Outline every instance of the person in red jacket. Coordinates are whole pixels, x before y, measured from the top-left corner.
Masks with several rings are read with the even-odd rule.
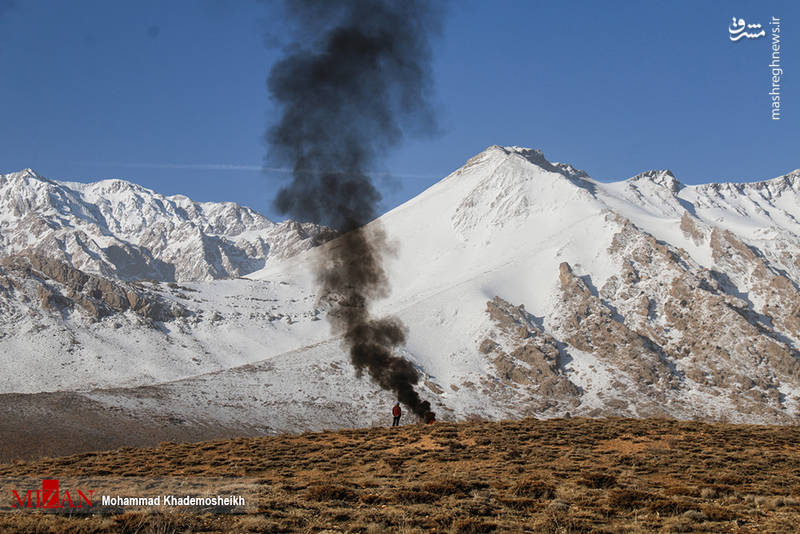
[[[402,410],[398,401],[393,408],[392,410],[393,420],[392,426],[399,426],[399,422],[402,414]]]

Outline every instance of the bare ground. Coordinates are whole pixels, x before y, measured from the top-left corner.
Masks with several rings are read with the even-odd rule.
[[[216,424],[198,424],[171,417],[160,417],[147,414],[140,415],[105,406],[79,393],[66,392],[28,394],[0,394],[0,462],[8,462],[17,459],[33,459],[44,456],[60,456],[82,452],[107,450],[127,446],[152,446],[164,441],[176,441],[189,442],[238,436],[264,434],[258,430],[239,427],[231,428]]]

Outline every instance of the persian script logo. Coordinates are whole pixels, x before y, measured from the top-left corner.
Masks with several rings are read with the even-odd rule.
[[[760,24],[746,24],[743,18],[732,17],[732,22],[728,29],[729,31],[729,36],[730,40],[735,42],[745,37],[749,39],[754,39],[766,36],[765,31]],[[748,30],[754,30],[752,33]]]
[[[93,507],[93,490],[88,490],[88,496],[81,490],[77,490],[76,493],[72,493],[68,490],[60,491],[58,479],[43,479],[41,489],[29,490],[25,491],[21,496],[17,490],[12,490],[12,508],[38,508],[51,509],[74,508]]]

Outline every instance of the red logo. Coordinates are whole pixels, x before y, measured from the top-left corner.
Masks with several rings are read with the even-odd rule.
[[[81,490],[77,490],[76,493],[72,493],[68,490],[60,491],[58,479],[43,479],[41,489],[29,490],[25,491],[21,497],[17,490],[12,490],[12,508],[36,508],[53,509],[93,507],[93,490],[88,490],[88,496]]]

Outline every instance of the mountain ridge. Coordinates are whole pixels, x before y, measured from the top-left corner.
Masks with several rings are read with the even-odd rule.
[[[419,391],[445,419],[587,416],[663,417],[786,424],[800,416],[800,204],[795,172],[748,187],[709,187],[680,184],[670,171],[647,171],[622,182],[602,183],[566,164],[548,162],[540,150],[492,146],[413,199],[387,212],[364,229],[388,235],[391,250],[383,260],[393,293],[372,306],[375,316],[395,315],[408,326],[407,344],[398,351],[421,372]],[[25,392],[33,413],[38,391],[71,391],[93,406],[143,420],[179,419],[192,436],[232,420],[248,431],[281,432],[378,423],[384,418],[374,407],[394,404],[391,395],[353,372],[341,340],[332,333],[325,314],[332,304],[319,296],[313,267],[335,240],[268,262],[242,279],[144,283],[152,298],[185,312],[147,325],[130,310],[90,321],[79,306],[54,313],[12,291],[3,303],[17,311],[15,322],[0,322],[0,351],[24,355],[4,362],[0,393]],[[71,299],[68,284],[45,280],[54,293]],[[69,348],[69,358],[56,357]]]
[[[195,202],[183,195],[165,196],[125,180],[113,179],[90,183],[60,182],[42,177],[29,168],[19,172],[0,175],[0,206],[5,216],[0,217],[0,253],[12,254],[30,250],[66,261],[88,272],[126,280],[150,278],[165,281],[202,280],[240,276],[261,268],[267,260],[288,256],[316,245],[332,236],[331,230],[308,223],[299,223],[289,220],[276,224],[251,209],[231,202]]]

